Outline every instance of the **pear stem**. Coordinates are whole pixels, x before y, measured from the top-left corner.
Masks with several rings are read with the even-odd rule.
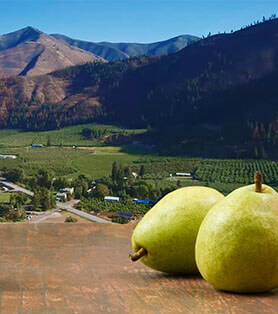
[[[262,193],[262,180],[263,176],[261,172],[257,171],[256,171],[254,175],[255,188],[255,192],[260,193]]]
[[[141,248],[136,252],[134,253],[129,255],[129,256],[133,262],[137,261],[142,257],[146,255],[147,255],[147,250],[143,249],[145,248]]]

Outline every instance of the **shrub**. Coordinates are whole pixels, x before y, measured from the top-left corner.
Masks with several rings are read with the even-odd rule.
[[[71,216],[67,216],[69,217],[66,217],[65,222],[72,223],[76,223],[78,220],[75,218]]]
[[[129,222],[128,219],[120,217],[113,217],[112,220],[112,222],[122,224],[127,224]]]

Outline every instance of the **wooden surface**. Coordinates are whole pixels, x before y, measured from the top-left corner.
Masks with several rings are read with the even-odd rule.
[[[278,313],[278,290],[258,295],[240,295],[221,292],[215,290],[198,276],[192,277],[173,276],[157,272],[149,269],[139,262],[133,263],[129,260],[128,255],[131,250],[130,243],[130,238],[132,230],[130,226],[94,224],[0,224],[0,313],[121,313]]]

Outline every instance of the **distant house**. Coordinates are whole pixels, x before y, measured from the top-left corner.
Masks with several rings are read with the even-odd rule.
[[[12,155],[4,155],[0,154],[0,158],[5,159],[16,159],[17,157],[18,156]]]
[[[145,199],[132,198],[131,200],[138,204],[149,204],[153,203],[153,201],[148,199],[143,200]]]
[[[191,173],[176,173],[176,176],[183,177],[191,177]]]
[[[104,199],[104,201],[109,202],[119,202],[120,200],[120,198],[118,197],[109,196],[105,196]]]
[[[31,147],[36,148],[42,148],[43,146],[43,144],[32,144]]]
[[[56,195],[56,201],[67,201],[67,193],[62,193],[58,192]]]
[[[130,220],[128,219],[137,219],[138,217],[138,215],[134,213],[127,213],[123,212],[119,212],[118,211],[117,216],[123,218]]]
[[[59,190],[59,193],[65,193],[69,195],[73,195],[74,191],[74,190],[73,186],[72,188],[63,188]]]

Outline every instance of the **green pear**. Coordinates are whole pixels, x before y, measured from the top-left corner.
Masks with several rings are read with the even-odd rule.
[[[255,173],[255,180],[256,184],[240,188],[234,191],[212,208],[207,215],[202,223],[197,237],[196,246],[196,260],[199,271],[204,278],[217,289],[235,292],[248,293],[263,292],[278,287],[278,193],[270,187],[261,183],[262,173]]]
[[[135,253],[131,257],[133,261],[140,259],[144,264],[154,269],[165,272],[190,274],[198,271],[195,260],[195,243],[199,227],[207,212],[218,202],[224,198],[221,193],[211,188],[194,186],[182,188],[168,194],[155,205],[143,218],[136,227],[132,236],[132,246]]]

